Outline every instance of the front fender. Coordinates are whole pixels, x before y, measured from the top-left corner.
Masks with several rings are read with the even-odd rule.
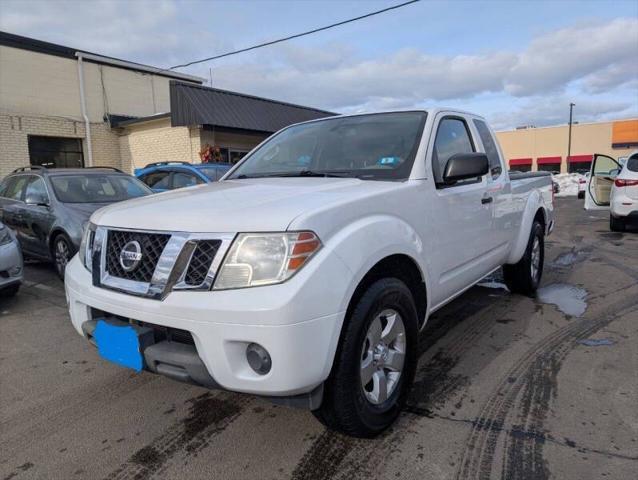
[[[333,235],[330,241],[333,253],[341,259],[352,273],[352,281],[343,297],[341,307],[342,311],[346,310],[357,286],[368,272],[381,260],[392,255],[403,254],[413,259],[419,268],[427,286],[429,282],[426,265],[422,264],[424,245],[419,235],[410,225],[400,218],[388,215],[375,215],[358,219]]]
[[[525,252],[530,236],[534,218],[539,208],[541,208],[545,219],[547,216],[541,195],[538,190],[534,190],[528,198],[522,216],[520,227],[517,235],[512,245],[511,251],[506,263],[509,264],[514,264],[521,260]]]

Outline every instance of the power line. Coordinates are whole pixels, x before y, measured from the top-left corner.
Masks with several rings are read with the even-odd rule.
[[[409,5],[421,1],[419,0],[411,0],[406,2],[346,20],[311,30],[275,40],[237,50],[232,51],[179,65],[171,67],[168,70],[185,67],[238,54],[279,43],[287,41],[340,26],[377,15]]]

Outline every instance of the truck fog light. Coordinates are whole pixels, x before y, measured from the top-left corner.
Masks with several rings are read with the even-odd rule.
[[[261,375],[265,375],[270,371],[272,364],[270,355],[263,347],[255,343],[250,343],[246,349],[246,354],[247,360],[251,368],[257,373]]]

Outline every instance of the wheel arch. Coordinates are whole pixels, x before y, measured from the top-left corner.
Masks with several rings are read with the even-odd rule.
[[[69,239],[71,238],[67,232],[60,226],[55,226],[51,231],[49,235],[47,243],[48,245],[48,251],[52,260],[54,256],[53,254],[54,244],[57,237],[61,234],[65,235]]]
[[[419,265],[411,256],[401,253],[386,256],[375,263],[363,276],[357,284],[349,300],[346,312],[346,319],[348,318],[352,310],[370,285],[382,278],[397,278],[403,281],[410,290],[414,300],[417,311],[418,319],[418,327],[420,328],[424,325],[428,309],[428,299],[426,281]]]
[[[513,242],[511,251],[506,263],[509,264],[516,264],[523,256],[525,252],[534,221],[538,221],[542,224],[544,233],[547,233],[547,213],[538,192],[533,192],[530,197],[522,214],[521,226],[515,241]]]

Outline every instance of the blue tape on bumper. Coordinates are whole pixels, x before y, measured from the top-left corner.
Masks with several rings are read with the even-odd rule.
[[[103,320],[98,320],[97,325],[93,333],[100,356],[107,360],[124,367],[131,368],[139,372],[143,369],[143,359],[140,350],[139,340],[136,331],[130,326],[117,326],[111,325]]]

